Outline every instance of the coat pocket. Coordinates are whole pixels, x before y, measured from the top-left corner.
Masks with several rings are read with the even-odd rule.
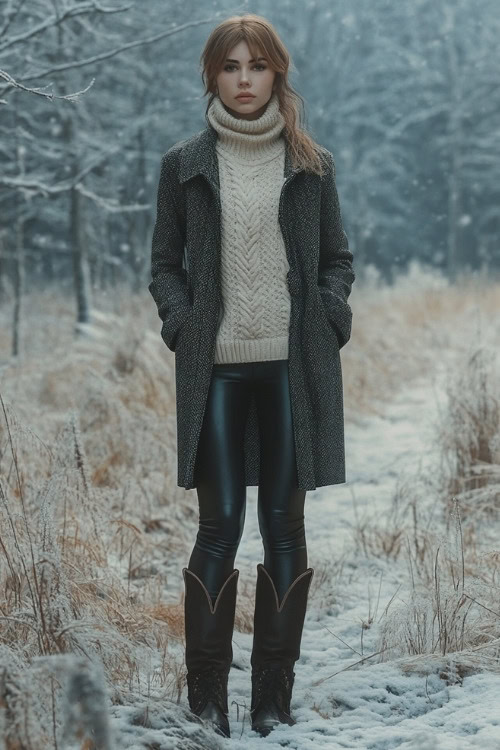
[[[326,332],[326,336],[329,337],[333,334],[335,342],[340,350],[340,342],[339,335],[335,326],[332,322],[329,316],[319,288],[317,290],[317,303],[319,311],[319,317],[321,321],[322,330]]]
[[[161,331],[161,335],[169,350],[175,352],[179,335],[184,325],[190,318],[192,311],[192,306],[184,306],[176,310],[170,312],[164,320]]]
[[[351,333],[352,319],[352,311],[350,305],[337,297],[327,290],[322,294],[321,290],[318,286],[317,291],[319,298],[319,304],[330,327],[336,337],[340,349],[349,341]]]

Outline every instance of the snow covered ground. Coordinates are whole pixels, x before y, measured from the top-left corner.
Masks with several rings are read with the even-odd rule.
[[[233,641],[234,658],[229,680],[229,713],[232,737],[229,741],[212,736],[207,747],[255,748],[284,746],[304,750],[311,748],[375,750],[405,749],[418,750],[498,750],[500,746],[500,675],[485,673],[467,676],[453,685],[440,678],[437,670],[428,674],[405,673],[394,659],[378,664],[368,660],[354,668],[348,668],[377,651],[378,624],[388,603],[402,602],[410,580],[404,554],[395,561],[364,555],[354,546],[352,530],[357,520],[386,512],[397,481],[410,480],[418,467],[431,474],[436,460],[433,439],[439,404],[445,402],[443,387],[447,372],[445,361],[442,368],[400,390],[381,416],[346,419],[347,484],[310,491],[306,500],[306,525],[310,567],[331,565],[333,578],[342,565],[332,595],[322,598],[320,589],[311,586],[310,603],[306,618],[300,658],[295,667],[296,676],[291,710],[298,723],[294,727],[279,726],[265,740],[251,731],[249,717],[250,694],[250,656],[253,634],[235,631]],[[257,488],[249,488],[245,530],[234,566],[240,569],[240,583],[253,584],[257,563],[264,559],[256,514]],[[157,714],[158,729],[128,728],[119,741],[123,748],[154,748],[185,747],[185,743],[168,744],[161,729],[167,716],[164,711]],[[115,729],[126,720],[129,710],[113,707]]]
[[[418,660],[401,648],[379,655],[385,641],[394,647],[394,617],[412,626],[412,582],[423,583],[415,558],[412,512],[416,513],[423,540],[440,544],[440,585],[444,596],[449,577],[444,559],[449,552],[445,531],[446,506],[438,492],[444,444],[455,450],[454,435],[464,435],[460,450],[473,446],[481,410],[482,370],[472,368],[472,378],[459,387],[465,422],[447,421],[441,435],[442,417],[448,413],[448,385],[482,349],[498,358],[491,368],[498,380],[500,361],[497,291],[487,288],[434,288],[434,273],[431,287],[408,275],[396,289],[359,290],[357,341],[343,352],[347,483],[308,492],[305,509],[309,564],[314,570],[291,706],[296,726],[280,725],[265,739],[250,730],[252,619],[257,564],[264,559],[256,512],[257,487],[248,488],[246,524],[234,566],[241,570],[228,698],[232,739],[221,738],[189,711],[184,682],[182,575],[196,535],[197,496],[175,487],[173,359],[168,364],[157,331],[153,332],[142,307],[119,316],[97,310],[87,333],[74,341],[72,305],[66,304],[66,326],[43,319],[26,344],[26,360],[4,364],[0,376],[25,488],[32,545],[24,532],[18,549],[8,525],[2,537],[20,581],[31,549],[48,586],[43,602],[52,628],[44,670],[39,641],[47,622],[29,613],[29,596],[5,605],[1,616],[0,676],[16,699],[16,717],[4,711],[0,678],[0,739],[16,722],[42,745],[19,740],[19,746],[52,747],[52,735],[64,720],[75,727],[98,727],[99,716],[110,715],[113,741],[98,750],[186,750],[265,747],[442,750],[500,750],[500,674],[490,648],[491,669],[455,673],[448,657],[439,659],[426,634]],[[485,574],[479,594],[482,618],[466,622],[475,645],[499,635],[495,557],[498,553],[498,497],[483,500],[489,514],[479,515],[476,496],[469,499],[477,534],[466,538],[465,580],[473,596],[473,573]],[[82,681],[87,664],[73,672],[88,692],[70,708],[64,701],[53,711],[51,690],[61,686],[57,699],[68,697],[60,679],[66,654],[59,654],[59,631],[73,635],[62,643],[70,655],[91,654],[107,666],[106,680]],[[0,456],[0,479],[9,492],[0,509],[0,525],[12,517],[24,528],[9,451]],[[8,592],[13,583],[4,557],[0,556],[0,578]],[[500,464],[500,430],[494,427],[497,442],[486,465]],[[59,739],[58,750],[91,750],[81,737],[71,747]],[[433,571],[433,548],[425,550],[423,572]],[[399,534],[400,554],[380,554]],[[423,612],[432,614],[432,583]],[[53,309],[53,300],[36,308]],[[28,616],[29,628],[19,627]]]

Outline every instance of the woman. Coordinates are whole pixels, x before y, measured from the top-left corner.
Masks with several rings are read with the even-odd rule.
[[[286,80],[291,59],[272,25],[261,16],[246,14],[229,18],[212,30],[202,55],[205,94],[210,94],[204,130],[172,146],[163,157],[158,191],[157,216],[152,243],[152,281],[149,286],[163,324],[162,337],[176,358],[178,486],[198,489],[199,531],[187,568],[183,568],[188,699],[192,712],[211,721],[218,732],[229,738],[227,682],[231,661],[238,574],[234,562],[245,520],[246,486],[258,485],[258,519],[266,557],[257,567],[253,644],[251,718],[253,729],[264,736],[279,723],[295,724],[289,709],[313,568],[308,568],[304,521],[305,491],[345,481],[342,382],[339,350],[350,339],[352,312],[347,301],[354,278],[351,252],[342,226],[332,153],[315,143],[297,122],[300,97]]]

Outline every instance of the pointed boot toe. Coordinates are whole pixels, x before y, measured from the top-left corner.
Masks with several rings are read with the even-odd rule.
[[[212,701],[208,701],[204,709],[199,715],[202,719],[209,722],[217,733],[225,737],[230,738],[230,730],[228,718],[228,715],[222,711],[219,705]]]

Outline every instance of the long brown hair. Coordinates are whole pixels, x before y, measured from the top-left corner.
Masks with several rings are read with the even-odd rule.
[[[205,116],[216,93],[216,78],[232,48],[242,40],[246,42],[252,55],[256,60],[259,55],[265,56],[275,73],[274,86],[279,102],[280,111],[285,121],[284,134],[289,144],[293,168],[300,168],[321,175],[325,172],[320,156],[326,151],[322,146],[316,143],[301,125],[303,119],[304,101],[300,94],[293,89],[288,80],[288,72],[291,61],[290,55],[272,24],[265,18],[255,14],[246,13],[229,17],[214,28],[207,40],[200,59],[202,80],[205,88],[204,95],[210,95]]]

